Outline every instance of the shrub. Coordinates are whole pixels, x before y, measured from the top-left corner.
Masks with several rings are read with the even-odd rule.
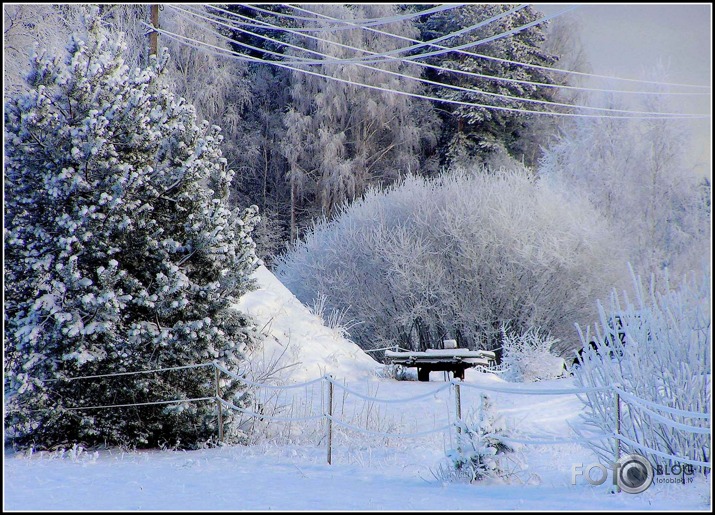
[[[276,263],[276,275],[305,304],[310,305],[324,295],[326,308],[340,312],[359,323],[351,328],[351,336],[364,350],[396,345],[416,350],[439,348],[444,337],[457,339],[459,347],[490,350],[500,345],[500,327],[507,322],[519,333],[538,326],[559,340],[564,349],[573,347],[578,338],[573,322],[591,323],[598,318],[594,304],[588,300],[608,292],[622,271],[618,241],[602,218],[586,200],[552,188],[522,173],[479,170],[449,174],[434,180],[411,177],[386,191],[370,190],[363,198],[344,208],[334,220],[318,222],[306,237]]]
[[[539,329],[531,328],[521,335],[510,332],[507,327],[502,327],[502,333],[503,365],[506,370],[505,379],[518,382],[533,382],[541,380],[555,379],[563,375],[565,367],[564,359],[552,354],[551,350],[558,341],[547,335],[543,335]]]
[[[457,447],[447,451],[447,466],[442,465],[438,472],[437,477],[442,480],[474,482],[490,478],[501,477],[505,472],[500,459],[505,454],[514,450],[503,442],[498,436],[505,436],[505,426],[502,420],[495,417],[489,399],[485,394],[481,394],[479,403],[474,411],[465,419],[458,424],[459,431],[456,438]]]
[[[576,385],[584,387],[601,387],[615,384],[629,394],[649,402],[671,409],[708,414],[711,406],[711,328],[710,273],[707,269],[699,279],[695,274],[684,277],[680,285],[671,287],[667,275],[663,280],[665,285],[660,292],[654,286],[656,279],[652,277],[650,290],[645,289],[640,278],[631,273],[636,292],[635,302],[631,302],[624,293],[622,301],[614,289],[608,310],[598,303],[601,321],[595,328],[596,335],[594,347],[586,344],[591,341],[589,329],[581,335],[585,350],[580,367],[574,370]],[[711,456],[709,434],[692,433],[663,420],[700,428],[709,428],[709,420],[670,413],[623,397],[621,403],[620,434],[638,444],[621,443],[622,454],[637,453],[649,457],[653,463],[664,458],[641,448],[646,447],[659,452],[692,460],[708,462]],[[587,393],[581,397],[585,404],[582,427],[577,429],[585,436],[592,432],[609,435],[615,432],[615,404],[613,391]],[[613,459],[612,444],[589,439],[589,444],[605,462]],[[609,322],[617,315],[620,320],[622,337]]]

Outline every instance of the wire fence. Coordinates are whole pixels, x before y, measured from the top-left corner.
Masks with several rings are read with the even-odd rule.
[[[595,440],[612,440],[614,447],[614,462],[618,461],[622,443],[643,453],[668,459],[680,463],[712,470],[711,463],[653,449],[622,434],[620,430],[622,403],[630,410],[637,410],[671,430],[690,434],[711,435],[710,414],[673,408],[642,399],[616,386],[551,389],[519,388],[469,383],[453,379],[434,389],[415,396],[400,398],[383,398],[360,392],[328,375],[309,381],[284,385],[274,385],[252,381],[227,369],[216,362],[194,365],[108,374],[63,378],[62,381],[89,380],[211,367],[215,370],[215,395],[183,399],[159,400],[138,403],[104,404],[63,408],[70,410],[84,410],[107,409],[137,406],[212,401],[216,403],[218,435],[219,442],[223,440],[223,409],[236,411],[253,421],[252,431],[265,431],[272,422],[287,424],[287,428],[273,435],[291,442],[295,437],[295,431],[326,443],[328,463],[332,463],[332,450],[337,428],[370,436],[391,439],[419,438],[439,434],[451,441],[455,432],[459,432],[463,424],[462,409],[462,388],[506,394],[547,396],[574,395],[597,392],[612,392],[615,400],[615,432],[594,435]],[[401,404],[439,398],[440,393],[445,395],[446,420],[433,420],[433,428],[409,432],[404,431],[404,420],[390,420],[377,404]],[[222,398],[220,390],[220,373],[254,388],[253,408],[242,407]],[[590,440],[580,433],[577,438],[565,438],[552,435],[531,434],[514,436],[500,435],[494,436],[504,442],[529,445],[568,444],[583,444]],[[348,395],[363,401],[362,410],[345,410]],[[663,414],[696,420],[692,423],[679,422]],[[312,429],[297,423],[313,423]],[[336,394],[336,388],[341,392],[342,398]],[[295,393],[286,397],[287,392]]]

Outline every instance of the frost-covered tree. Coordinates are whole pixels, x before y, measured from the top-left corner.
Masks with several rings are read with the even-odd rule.
[[[164,79],[176,94],[187,99],[196,108],[198,119],[206,119],[215,124],[221,124],[226,140],[231,141],[240,139],[236,136],[242,108],[250,104],[249,85],[245,75],[245,64],[232,60],[227,60],[167,37],[160,37],[160,46],[167,47],[172,58],[165,68]],[[61,48],[70,36],[81,24],[81,18],[92,6],[84,4],[47,5],[25,4],[10,4],[4,7],[4,39],[6,92],[25,86],[24,75],[34,47],[39,44],[44,48]],[[127,44],[123,59],[130,68],[148,65],[149,48],[146,24],[150,19],[149,5],[135,4],[102,4],[96,6],[105,28],[113,34],[122,33]],[[188,38],[200,39],[210,45],[227,48],[228,44],[216,34],[217,28],[200,16],[191,16],[169,9],[161,9],[160,27]],[[234,150],[229,146],[223,153]],[[242,146],[236,141],[236,147]]]
[[[27,93],[11,96],[5,105],[5,322],[6,424],[18,445],[52,446],[70,442],[124,444],[136,446],[197,445],[214,437],[218,426],[214,402],[187,402],[108,409],[73,409],[82,407],[169,401],[213,396],[213,372],[209,367],[142,376],[116,376],[91,380],[69,380],[73,377],[202,364],[215,360],[237,373],[246,347],[252,345],[255,328],[252,321],[229,305],[253,286],[249,275],[257,265],[251,233],[258,219],[254,206],[238,213],[227,206],[232,173],[222,155],[220,128],[197,123],[194,107],[171,93],[161,78],[169,56],[151,57],[149,67],[131,69],[124,64],[125,45],[120,37],[108,35],[97,17],[89,17],[87,41],[73,37],[64,60],[41,53],[32,58]],[[240,383],[224,378],[221,387],[224,398],[240,404],[243,393]],[[224,433],[229,440],[241,436],[226,412]]]
[[[237,175],[233,188],[240,198],[256,203],[261,211],[262,222],[256,229],[254,235],[262,260],[269,266],[273,257],[283,251],[289,239],[290,227],[290,184],[286,179],[288,172],[288,164],[280,146],[287,132],[283,120],[288,105],[290,77],[289,72],[284,69],[264,64],[250,63],[248,69],[251,92],[251,108],[243,109],[238,130],[243,143],[234,159]]]
[[[596,320],[596,312],[591,299],[612,289],[615,279],[625,272],[618,239],[600,214],[583,198],[554,189],[521,172],[490,173],[481,169],[468,173],[445,175],[433,181],[411,177],[384,192],[372,189],[331,221],[320,222],[275,266],[278,277],[303,302],[309,305],[325,294],[327,309],[342,311],[358,322],[351,330],[352,338],[365,349],[397,344],[417,350],[440,347],[444,338],[457,338],[460,347],[491,350],[500,346],[500,327],[507,322],[520,335],[530,327],[539,327],[561,341],[555,353],[576,347],[575,321]]]
[[[447,450],[446,454],[447,464],[440,467],[436,476],[442,480],[473,482],[502,477],[507,478],[510,472],[504,463],[506,456],[516,450],[511,446],[506,444],[502,438],[508,437],[507,426],[504,419],[495,415],[493,407],[489,397],[482,393],[474,410],[468,414],[466,418],[457,422],[456,448]]]
[[[711,462],[711,380],[712,368],[711,283],[709,267],[675,281],[661,280],[662,287],[657,287],[654,278],[646,288],[640,278],[633,274],[634,298],[613,290],[608,303],[599,304],[600,322],[594,326],[596,346],[587,345],[593,336],[589,328],[581,337],[585,352],[573,375],[576,385],[586,387],[600,387],[617,385],[628,394],[621,397],[620,434],[629,440],[620,442],[621,454],[637,453],[648,457],[652,463],[664,462],[664,457],[658,453],[674,456],[669,462],[684,464],[677,459]],[[614,433],[616,421],[614,392],[610,390],[588,392],[582,396],[585,407],[582,423],[577,429],[587,438],[587,444],[606,462],[613,460],[613,440],[593,438]],[[620,322],[620,338],[611,328],[616,315]]]
[[[181,40],[159,35],[159,45],[168,48],[171,58],[164,71],[165,81],[175,94],[184,98],[196,108],[197,117],[221,126],[224,139],[223,154],[236,174],[231,186],[232,190],[231,201],[234,206],[256,204],[261,212],[261,219],[252,235],[257,246],[256,253],[265,261],[281,249],[287,239],[280,224],[281,202],[286,199],[285,169],[277,147],[283,130],[281,119],[285,106],[280,100],[282,90],[280,75],[281,69],[273,69],[269,66],[253,66],[249,63],[219,56],[205,48],[197,48]],[[230,45],[226,37],[231,34],[224,24],[208,21],[226,15],[222,9],[196,5],[189,9],[184,6],[162,9],[159,16],[159,24],[162,29],[218,48],[229,49]],[[101,6],[101,16],[111,32],[126,32],[129,44],[125,60],[130,65],[145,65],[148,57],[147,23],[150,19],[149,6],[132,4],[108,4]],[[264,73],[273,74],[267,81]],[[227,6],[238,10],[240,6]]]
[[[16,92],[26,87],[24,76],[29,70],[28,62],[37,44],[41,43],[45,48],[58,48],[63,46],[77,24],[80,10],[72,5],[31,3],[21,4],[12,4],[8,3],[3,5],[4,22],[3,26],[4,32],[3,59],[4,91],[6,95]]]
[[[544,179],[558,183],[565,189],[582,191],[624,236],[628,259],[636,268],[650,274],[667,268],[679,275],[700,265],[697,258],[709,255],[711,236],[709,193],[686,162],[689,132],[683,121],[668,119],[633,119],[581,118],[564,127],[555,142],[546,148],[539,165],[539,173]],[[664,98],[657,96],[641,107],[651,111],[667,111]],[[622,109],[629,106],[612,98],[601,99],[599,104]]]
[[[425,149],[436,144],[434,129],[436,117],[424,114],[432,108],[425,102],[401,95],[371,89],[294,71],[291,82],[291,102],[284,119],[286,134],[282,147],[289,165],[289,179],[291,187],[292,237],[296,237],[301,219],[307,220],[320,215],[332,216],[338,206],[360,197],[369,186],[377,184],[388,185],[409,173],[419,173],[422,164],[421,156]],[[404,45],[402,40],[356,28],[351,30],[319,31],[322,41],[308,40],[295,35],[295,43],[335,59],[363,58],[370,55],[347,47],[359,48],[373,53],[393,50]],[[420,84],[413,80],[355,64],[326,64],[309,70],[326,76],[411,93],[421,93]],[[394,16],[400,9],[394,4],[311,5],[311,10],[334,19],[351,20]],[[419,78],[421,70],[408,62],[393,61],[379,64],[376,68]],[[390,24],[390,31],[401,36],[415,38],[418,32],[408,20]],[[316,15],[314,26],[336,23]],[[292,50],[292,54],[318,59],[318,55]]]
[[[529,149],[523,136],[530,132],[529,126],[540,116],[474,106],[450,104],[440,105],[439,114],[444,120],[440,144],[443,163],[449,165],[473,162],[490,163],[493,158],[503,159],[508,155],[531,166],[539,142],[531,140]],[[429,58],[429,63],[445,68],[489,76],[550,84],[556,82],[549,73],[537,67],[532,68],[507,62],[503,60],[545,67],[552,66],[559,58],[545,50],[547,22],[518,32],[467,48],[467,53],[483,55],[487,58],[455,52],[446,52]],[[437,82],[475,90],[475,92],[432,86],[434,96],[448,100],[521,109],[540,110],[539,104],[521,102],[480,92],[540,100],[554,100],[554,90],[525,83],[489,79],[441,70],[430,70],[428,77]],[[471,4],[460,7],[455,13],[451,10],[431,15],[421,24],[422,40],[431,40],[478,24],[515,8],[516,4]],[[480,27],[450,38],[441,46],[454,47],[500,35],[539,19],[542,15],[530,5]]]

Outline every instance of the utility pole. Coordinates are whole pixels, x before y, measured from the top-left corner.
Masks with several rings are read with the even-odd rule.
[[[155,30],[159,27],[159,4],[152,4],[150,7],[151,19],[151,23]],[[149,55],[157,55],[157,48],[158,32],[154,30],[149,34],[150,38],[150,51]]]

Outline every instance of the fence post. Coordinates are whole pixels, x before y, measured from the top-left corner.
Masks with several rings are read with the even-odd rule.
[[[214,365],[215,377],[215,394],[217,414],[218,426],[218,432],[219,442],[223,442],[223,419],[221,405],[220,397],[219,378],[219,370],[215,363]]]
[[[618,437],[620,436],[621,416],[621,411],[620,396],[618,391],[614,390],[615,396],[615,436],[616,434],[614,445],[614,469],[613,467],[614,474],[618,474],[619,472],[616,466],[620,458],[620,440]],[[618,481],[616,481],[616,492],[622,491],[618,485]]]
[[[330,465],[332,461],[332,426],[333,404],[333,390],[334,386],[331,380],[332,376],[327,374],[328,382],[328,409],[327,432],[327,461]]]
[[[460,386],[456,381],[454,382],[455,392],[456,411],[457,425],[457,434],[461,433],[461,425],[460,427],[462,417],[461,412],[461,399]]]

